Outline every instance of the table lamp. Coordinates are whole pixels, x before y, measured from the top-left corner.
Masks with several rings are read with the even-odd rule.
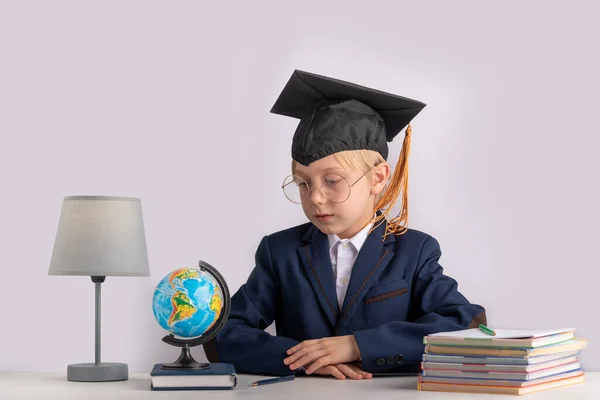
[[[95,286],[95,362],[68,365],[67,376],[68,381],[91,382],[103,382],[128,380],[128,366],[124,363],[101,362],[101,285],[106,276],[149,276],[149,266],[140,199],[127,197],[93,196],[71,196],[64,197],[48,275],[77,275],[90,276]]]

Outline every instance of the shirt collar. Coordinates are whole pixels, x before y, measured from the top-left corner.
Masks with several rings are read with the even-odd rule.
[[[340,239],[337,235],[333,234],[328,234],[329,250],[331,251],[335,245],[339,242],[350,242],[356,249],[359,253],[363,245],[367,238],[368,234],[370,230],[373,225],[372,221],[360,231],[356,235],[349,239]]]

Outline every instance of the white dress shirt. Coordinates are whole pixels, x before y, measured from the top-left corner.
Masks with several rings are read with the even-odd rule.
[[[330,257],[336,284],[336,290],[339,308],[341,309],[347,289],[353,267],[358,254],[364,243],[373,224],[370,223],[350,239],[341,239],[336,235],[328,235]]]

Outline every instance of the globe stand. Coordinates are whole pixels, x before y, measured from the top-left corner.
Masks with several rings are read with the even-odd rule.
[[[178,359],[173,363],[166,363],[162,364],[162,369],[171,369],[175,370],[182,369],[191,369],[195,370],[206,369],[210,368],[209,363],[201,363],[196,361],[191,354],[190,348],[186,343],[186,346],[182,348],[181,353]]]
[[[213,275],[220,287],[223,295],[224,305],[218,320],[210,329],[201,336],[190,339],[183,339],[175,338],[174,334],[169,334],[163,337],[162,341],[173,346],[182,348],[179,358],[174,363],[165,363],[161,364],[161,369],[170,370],[200,370],[210,368],[210,363],[201,363],[196,361],[191,355],[190,348],[204,344],[216,337],[227,321],[230,311],[230,294],[226,282],[220,273],[213,267],[200,259],[199,264],[199,270],[208,272]]]

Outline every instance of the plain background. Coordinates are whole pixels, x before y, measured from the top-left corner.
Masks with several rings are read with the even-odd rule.
[[[280,183],[290,171],[290,144],[298,121],[268,112],[295,68],[326,75],[421,100],[428,105],[413,122],[413,143],[410,161],[410,227],[429,233],[441,242],[443,271],[459,281],[459,289],[470,301],[485,305],[492,328],[554,328],[574,326],[591,344],[581,357],[585,370],[600,370],[600,324],[597,319],[599,266],[598,111],[600,90],[597,16],[600,9],[591,2],[508,1],[366,2],[278,2],[32,1],[0,1],[0,181],[2,189],[0,223],[0,371],[66,371],[67,364],[94,361],[94,287],[89,278],[47,276],[63,196],[85,194],[141,197],[152,277],[148,278],[107,278],[103,288],[102,361],[127,362],[132,372],[148,372],[155,363],[175,361],[180,351],[161,342],[165,333],[154,319],[150,304],[156,284],[170,271],[206,260],[222,272],[233,294],[254,267],[254,253],[262,236],[307,221],[300,207],[288,202],[281,193]],[[391,142],[389,162],[395,166],[402,142]],[[205,359],[201,348],[193,348],[195,357]]]

